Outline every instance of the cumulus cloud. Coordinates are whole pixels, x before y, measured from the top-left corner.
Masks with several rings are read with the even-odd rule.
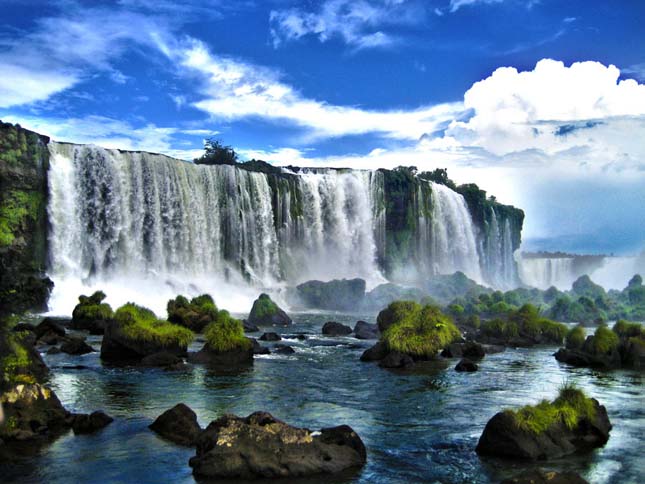
[[[395,35],[383,31],[382,28],[397,24],[416,23],[423,18],[422,11],[415,2],[403,0],[378,0],[369,2],[365,0],[326,0],[315,12],[299,8],[272,11],[270,15],[271,35],[274,47],[280,46],[283,42],[296,40],[306,36],[314,36],[322,43],[334,38],[339,38],[355,49],[360,49],[390,46],[399,40]]]
[[[4,61],[0,57],[0,70],[2,74],[0,78],[0,108],[6,108],[48,99],[49,97],[74,85],[77,81],[77,76],[72,73],[42,71],[38,69],[32,69]]]

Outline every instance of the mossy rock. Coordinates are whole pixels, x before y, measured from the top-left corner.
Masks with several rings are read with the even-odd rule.
[[[199,363],[216,366],[221,366],[228,367],[243,364],[248,364],[253,362],[253,345],[251,340],[245,337],[242,322],[230,316],[228,312],[224,311],[220,311],[217,321],[212,323],[207,326],[204,332],[206,342],[203,348],[197,353],[190,355],[190,361],[194,363]]]
[[[564,324],[556,322],[541,316],[538,308],[531,304],[524,304],[520,309],[510,310],[503,316],[481,323],[478,339],[483,342],[519,346],[530,346],[536,344],[561,344],[567,334],[567,328]]]
[[[187,354],[187,346],[194,340],[194,333],[188,329],[157,318],[155,314],[150,310],[132,303],[127,303],[116,310],[113,320],[106,326],[101,351],[101,358],[108,361],[139,361],[145,357],[160,352],[165,352],[180,356]]]
[[[179,295],[173,300],[169,300],[167,305],[168,321],[187,328],[195,332],[202,332],[207,325],[217,320],[218,316],[218,309],[212,297],[206,293],[188,300],[185,296]]]
[[[551,402],[545,400],[534,406],[526,406],[516,410],[506,410],[495,415],[487,424],[477,446],[477,453],[505,458],[540,460],[552,459],[579,452],[588,451],[602,446],[608,441],[611,425],[605,407],[600,405],[597,400],[588,397],[579,389],[571,385],[565,385],[560,391],[558,397]]]
[[[102,301],[107,297],[102,291],[97,291],[88,297],[84,295],[79,296],[79,303],[75,307],[72,314],[71,328],[79,330],[86,330],[95,335],[99,335],[104,333],[106,324],[113,319],[114,315],[113,311],[110,305]]]
[[[33,345],[33,333],[26,331],[15,332],[4,326],[0,328],[0,391],[17,384],[33,384],[41,381],[48,375],[48,369],[39,354],[35,349]]]
[[[271,299],[269,295],[262,293],[254,302],[248,318],[248,322],[253,325],[259,326],[278,325],[283,326],[290,325],[292,322],[291,318]]]

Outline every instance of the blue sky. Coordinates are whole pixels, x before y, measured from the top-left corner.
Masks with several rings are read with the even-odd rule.
[[[146,149],[189,159],[198,153],[204,137],[213,133],[245,155],[277,163],[371,168],[415,165],[422,169],[445,167],[458,182],[475,182],[504,201],[526,209],[525,249],[626,253],[641,250],[645,242],[645,38],[645,1],[477,0],[405,0],[235,1],[160,0],[80,1],[0,0],[0,117],[63,140],[130,149]]]

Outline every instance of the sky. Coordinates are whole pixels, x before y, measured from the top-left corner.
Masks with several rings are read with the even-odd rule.
[[[17,123],[58,140],[165,153],[188,161],[200,154],[204,138],[213,136],[234,147],[244,159],[259,158],[278,165],[339,166],[368,169],[415,166],[422,170],[444,167],[458,183],[474,182],[500,200],[526,210],[523,250],[558,250],[583,253],[636,253],[645,247],[645,3],[641,0],[602,1],[592,0],[327,0],[312,1],[260,0],[115,0],[0,0],[0,120]]]

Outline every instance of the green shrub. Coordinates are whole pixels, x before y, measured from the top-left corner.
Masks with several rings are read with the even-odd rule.
[[[481,322],[479,316],[475,314],[472,314],[467,318],[465,323],[466,325],[475,329],[479,329],[481,324]]]
[[[537,321],[542,335],[547,339],[552,342],[561,344],[567,333],[567,327],[563,324],[555,322],[545,318],[541,318]]]
[[[182,295],[178,295],[174,300],[169,300],[167,306],[168,320],[173,323],[183,326],[193,331],[198,332],[202,331],[207,325],[217,320],[218,316],[218,310],[212,297],[208,294],[204,294],[193,298],[190,301]]]
[[[391,351],[396,351],[420,358],[428,358],[436,356],[437,352],[459,338],[461,334],[452,321],[436,306],[428,305],[421,307],[415,304],[399,304],[392,307],[394,303],[389,306],[395,316],[390,319],[391,323],[383,333],[382,340]]]
[[[640,336],[645,332],[642,325],[638,323],[631,323],[624,320],[620,320],[615,323],[612,329],[620,338],[636,337]]]
[[[15,332],[1,330],[0,335],[0,387],[7,385],[12,385],[22,383],[34,383],[35,379],[30,370],[32,362],[31,357],[24,343],[22,339],[28,336],[28,332]]]
[[[207,326],[204,332],[205,338],[207,343],[212,350],[219,352],[223,352],[230,351],[234,349],[239,349],[248,350],[251,346],[251,342],[245,337],[243,327],[241,322],[233,317],[226,311],[220,311],[217,321],[212,323]]]
[[[592,351],[597,354],[605,354],[610,353],[618,347],[619,341],[618,335],[611,330],[605,325],[601,325],[596,329],[591,343]]]
[[[593,419],[595,416],[595,408],[592,400],[585,395],[582,390],[570,384],[565,384],[560,390],[557,398],[552,402],[545,400],[534,406],[525,406],[518,410],[506,410],[514,417],[516,425],[521,429],[536,434],[543,433],[554,424],[561,422],[569,429],[575,429],[582,418]]]
[[[481,330],[485,335],[501,338],[514,338],[519,336],[519,330],[517,324],[511,321],[504,321],[498,318],[481,323]]]
[[[586,337],[584,326],[578,325],[568,330],[566,337],[566,347],[570,349],[581,349],[584,344]]]
[[[136,341],[153,342],[165,346],[177,345],[180,346],[186,346],[192,342],[194,338],[192,331],[178,325],[173,324],[167,321],[159,320],[154,313],[150,310],[132,303],[128,303],[118,308],[115,313],[114,318],[119,325],[121,332],[127,337]]]
[[[379,312],[377,319],[377,323],[380,331],[383,332],[393,324],[403,321],[405,319],[413,319],[422,311],[422,306],[416,302],[412,301],[395,301],[390,303],[387,308]]]

